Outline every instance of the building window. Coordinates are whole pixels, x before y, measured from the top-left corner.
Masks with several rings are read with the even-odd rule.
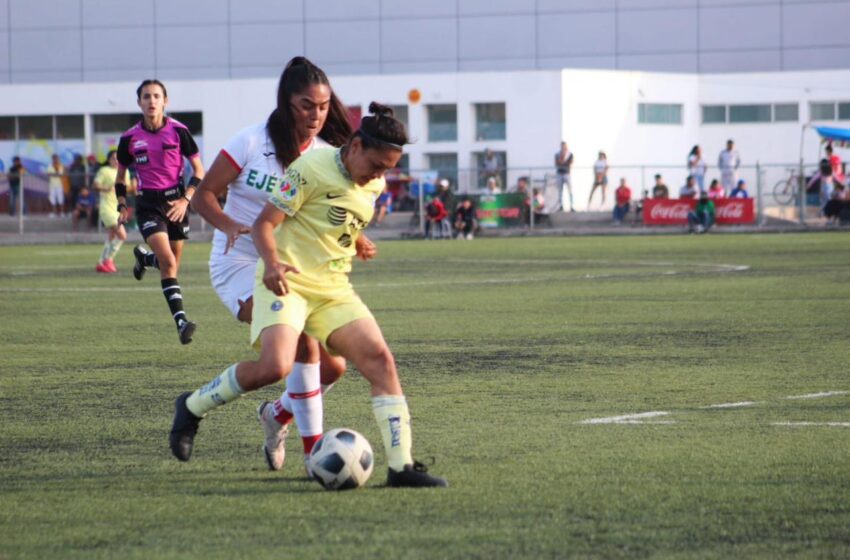
[[[405,125],[405,126],[409,131],[409,122],[408,109],[407,105],[391,105],[389,106],[394,112],[394,117]]]
[[[729,123],[746,123],[771,122],[771,105],[729,105]]]
[[[434,153],[432,154],[427,154],[428,167],[438,172],[439,177],[445,177],[449,179],[453,185],[458,185],[458,159],[456,153]]]
[[[428,119],[428,140],[432,142],[457,141],[457,132],[457,110],[456,105],[430,105],[427,107]]]
[[[27,116],[25,117],[19,117],[19,138],[22,140],[53,140],[53,116]]]
[[[850,102],[844,102],[838,104],[838,120],[850,120]]]
[[[812,102],[810,105],[811,120],[835,120],[836,116],[835,111],[835,102]]]
[[[203,121],[201,112],[176,112],[169,115],[185,125],[193,136],[201,136],[203,133],[203,128],[202,123]]]
[[[726,123],[726,105],[708,105],[702,107],[702,121],[704,124],[719,123]]]
[[[790,103],[786,104],[774,104],[774,122],[797,122],[799,119],[799,105],[796,103]]]
[[[683,104],[662,104],[638,103],[638,123],[643,124],[682,124]]]
[[[15,122],[15,117],[0,117],[0,140],[10,140],[14,141],[16,139]]]
[[[506,107],[505,103],[483,103],[481,104],[475,104],[476,132],[476,140],[506,140]]]
[[[84,117],[81,115],[61,115],[56,117],[56,135],[57,139],[81,139],[85,137],[84,128]]]

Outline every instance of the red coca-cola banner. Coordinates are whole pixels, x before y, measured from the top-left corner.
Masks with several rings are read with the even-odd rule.
[[[687,215],[696,205],[696,199],[649,199],[644,202],[643,215],[643,222],[648,225],[682,225],[687,224]],[[755,219],[754,199],[720,199],[715,201],[716,220],[717,224],[740,224],[753,223]]]

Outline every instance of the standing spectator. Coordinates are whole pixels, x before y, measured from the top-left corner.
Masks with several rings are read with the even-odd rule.
[[[501,177],[501,166],[498,156],[488,147],[485,152],[485,156],[482,165],[482,175],[486,182],[489,183],[491,179],[495,180],[497,188],[501,189],[502,182]]]
[[[546,224],[551,224],[549,214],[543,212],[545,204],[545,199],[539,188],[533,188],[531,196],[525,199],[522,210],[523,224],[530,225],[531,216],[530,218],[531,211],[533,211],[535,223],[539,225]]]
[[[718,167],[721,173],[721,183],[725,191],[731,191],[734,187],[737,179],[736,174],[741,162],[738,151],[734,149],[734,143],[732,139],[728,139],[726,145],[726,149],[721,151],[718,157]]]
[[[608,181],[607,172],[608,174],[608,164],[605,152],[599,151],[597,160],[594,164],[594,182],[590,194],[588,202],[588,210],[590,209],[592,198],[598,186],[601,191],[601,203],[600,207],[604,206],[606,197],[606,192]]]
[[[833,153],[833,147],[831,143],[825,147],[826,157],[831,165],[832,175],[838,183],[845,183],[845,176],[841,159],[838,155]]]
[[[749,196],[746,187],[746,181],[742,179],[739,179],[736,186],[732,191],[729,196],[729,198],[734,198],[745,199],[749,198]]]
[[[17,214],[19,204],[22,204],[22,213],[26,215],[26,203],[25,196],[22,196],[22,181],[26,171],[22,164],[21,160],[19,156],[14,156],[12,160],[12,166],[9,168],[8,177],[10,189],[9,212],[9,216]],[[21,199],[19,203],[19,196]]]
[[[565,199],[566,201],[565,192],[569,199],[569,211],[574,213],[573,195],[571,185],[571,167],[574,158],[573,154],[568,148],[567,143],[562,141],[560,145],[560,149],[555,155],[556,179],[556,186],[558,187],[559,201],[559,209],[566,212]]]
[[[819,204],[822,210],[830,199],[834,186],[834,178],[832,172],[832,168],[828,159],[824,158],[819,162],[818,171],[814,174],[808,182],[806,191],[809,193],[817,193],[819,198]]]
[[[704,233],[708,231],[714,223],[715,219],[715,204],[713,200],[709,199],[707,191],[701,191],[699,199],[694,210],[688,213],[689,232]]]
[[[456,210],[454,216],[454,223],[457,239],[463,239],[472,240],[474,237],[474,233],[477,224],[475,212],[475,209],[470,198],[464,198]]]
[[[81,154],[75,154],[73,161],[69,168],[70,194],[70,203],[71,207],[76,208],[79,196],[82,189],[88,184],[86,178],[86,169],[83,158]]]
[[[717,179],[713,179],[709,187],[708,193],[709,199],[715,200],[725,198],[725,191],[723,187]]]
[[[655,182],[652,192],[652,199],[669,199],[669,189],[663,181],[662,177],[659,173],[654,176]]]
[[[439,197],[435,196],[430,199],[426,206],[425,239],[451,239],[451,234],[450,227],[447,220],[448,213],[442,201]]]
[[[621,178],[619,186],[615,191],[615,205],[613,211],[614,224],[622,224],[630,209],[631,197],[631,190],[626,182],[626,178]]]
[[[694,145],[688,156],[687,165],[689,175],[693,176],[697,184],[700,192],[704,190],[704,179],[707,167],[702,155],[700,145]]]
[[[65,174],[65,167],[61,162],[58,154],[51,155],[51,163],[46,169],[46,173],[48,181],[48,199],[51,207],[50,218],[64,215],[64,202],[65,204],[63,177]]]
[[[698,192],[695,181],[694,177],[691,175],[689,175],[686,180],[686,184],[681,187],[679,191],[679,199],[691,199],[696,198]]]

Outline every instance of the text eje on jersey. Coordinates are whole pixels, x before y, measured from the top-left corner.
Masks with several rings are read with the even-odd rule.
[[[252,168],[248,173],[246,180],[246,184],[259,190],[264,190],[270,194],[276,186],[280,183],[281,179],[277,176],[265,174],[260,175],[260,172]],[[258,182],[258,175],[260,179]]]

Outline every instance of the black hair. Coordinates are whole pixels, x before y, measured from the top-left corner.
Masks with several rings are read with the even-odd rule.
[[[364,148],[370,149],[394,148],[402,151],[404,145],[410,143],[405,125],[394,117],[394,111],[389,107],[373,101],[369,106],[370,115],[362,118],[360,128],[355,132],[353,137],[359,137]]]
[[[104,165],[108,165],[109,159],[110,159],[112,155],[117,153],[117,151],[118,150],[112,149],[107,152],[105,159],[104,164]]]
[[[694,145],[689,154],[689,156],[695,155],[698,149],[699,149],[699,145]]]
[[[296,128],[291,106],[292,97],[313,85],[327,85],[331,92],[328,114],[325,122],[318,136],[333,146],[341,147],[352,134],[352,129],[345,106],[334,93],[327,76],[321,69],[305,57],[297,56],[290,60],[281,75],[278,86],[276,107],[268,117],[266,125],[266,131],[274,146],[276,158],[282,167],[286,167],[301,155],[299,141],[296,135]]]
[[[137,99],[141,100],[142,91],[145,86],[152,85],[157,85],[162,88],[164,98],[167,98],[167,91],[165,85],[160,81],[156,79],[146,79],[138,86],[137,90]]]

